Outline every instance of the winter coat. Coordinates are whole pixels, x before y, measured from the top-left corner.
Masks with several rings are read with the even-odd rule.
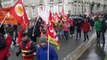
[[[88,22],[84,22],[82,25],[82,28],[83,32],[89,32],[90,30],[90,24]]]
[[[68,23],[64,23],[64,31],[68,32],[70,27]]]
[[[5,46],[6,48],[6,44],[5,39],[1,34],[0,36],[0,50],[2,50]]]
[[[69,20],[68,23],[71,25],[69,26],[73,26],[73,20]]]
[[[9,57],[10,55],[10,51],[9,51],[11,43],[12,43],[12,37],[10,35],[5,39],[6,43],[6,47],[4,49],[0,50],[0,60],[4,60],[5,57]]]
[[[103,19],[102,24],[101,32],[105,33],[107,28],[107,24],[105,19],[104,21]]]
[[[79,24],[78,21],[75,25],[76,27],[76,31],[79,31],[80,32],[82,28],[82,23],[80,22]]]
[[[101,31],[102,25],[101,21],[95,21],[95,26],[94,24],[96,31]]]
[[[47,56],[48,52],[48,43],[45,48],[41,47],[40,46],[37,52],[37,60],[47,60],[48,58],[48,54]],[[55,50],[52,46],[49,46],[49,60],[58,60],[58,56]]]

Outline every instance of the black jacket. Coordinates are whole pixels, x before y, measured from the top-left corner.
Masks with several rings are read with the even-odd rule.
[[[1,35],[0,36],[0,50],[4,48],[6,46],[6,42],[4,37]]]

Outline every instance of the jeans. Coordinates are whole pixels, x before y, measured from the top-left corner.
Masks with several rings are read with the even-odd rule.
[[[97,37],[97,38],[101,38],[100,37],[101,33],[100,35],[101,32],[100,31],[96,31]]]
[[[85,42],[87,38],[89,40],[88,32],[84,32],[84,40]]]
[[[74,34],[75,28],[76,27],[72,26],[70,28],[70,35]]]
[[[103,42],[101,43],[105,44],[105,32],[102,32],[102,40]]]
[[[64,35],[66,40],[68,40],[69,34],[69,32],[68,31],[64,31]]]
[[[80,39],[81,37],[81,31],[77,31],[76,35],[76,39],[78,39],[78,35]]]

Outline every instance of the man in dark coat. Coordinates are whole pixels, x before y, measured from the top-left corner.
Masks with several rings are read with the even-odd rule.
[[[105,44],[105,34],[107,27],[107,23],[105,19],[103,19],[102,22],[102,29],[101,27],[102,38],[103,42],[101,43]]]

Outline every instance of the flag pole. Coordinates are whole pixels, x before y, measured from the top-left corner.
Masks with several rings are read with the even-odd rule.
[[[0,29],[3,24],[8,15],[9,11],[4,18],[0,25]]]
[[[49,38],[48,41],[48,53],[47,56],[48,54],[47,58],[48,56],[47,60],[49,60]],[[48,31],[49,29],[49,22],[48,24]],[[48,35],[47,39],[49,37],[49,33]]]

